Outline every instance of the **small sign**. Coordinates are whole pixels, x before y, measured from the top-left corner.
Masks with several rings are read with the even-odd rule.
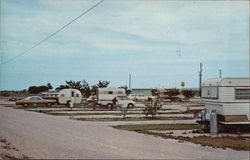
[[[185,86],[185,82],[181,82],[181,86],[184,87]]]

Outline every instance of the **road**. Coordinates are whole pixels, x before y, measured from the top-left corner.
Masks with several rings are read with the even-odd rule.
[[[0,135],[5,137],[9,141],[25,155],[31,158],[48,159],[59,159],[63,158],[72,159],[85,159],[89,158],[100,159],[234,159],[232,160],[241,159],[248,159],[249,155],[249,151],[237,151],[230,149],[216,149],[209,147],[205,147],[187,142],[183,143],[170,139],[164,139],[157,137],[142,134],[134,132],[119,130],[109,127],[110,123],[81,121],[71,120],[64,117],[48,115],[5,107],[0,104]],[[174,122],[172,121],[164,121],[167,122]]]

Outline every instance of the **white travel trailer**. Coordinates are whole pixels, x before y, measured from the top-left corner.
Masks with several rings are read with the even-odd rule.
[[[73,102],[75,104],[80,104],[82,99],[82,95],[80,91],[76,89],[65,89],[61,90],[58,94],[58,100],[59,104],[65,104],[69,105],[70,102]]]
[[[250,78],[222,78],[218,79],[210,79],[205,81],[202,85],[202,102],[204,103],[206,111],[204,118],[205,118],[205,121],[209,121],[211,124],[210,118],[212,113],[217,115],[217,121],[221,124],[250,124],[250,87]]]
[[[134,107],[135,106],[135,102],[131,100],[128,99],[126,94],[125,89],[121,88],[99,88],[97,92],[97,103],[101,105],[104,105],[108,107],[112,107],[113,104],[112,101],[113,98],[117,97],[117,104],[120,105],[130,108]]]

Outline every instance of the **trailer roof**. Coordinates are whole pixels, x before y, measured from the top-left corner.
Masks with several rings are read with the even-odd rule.
[[[123,88],[98,88],[98,90],[126,90]]]
[[[205,86],[243,86],[250,87],[250,78],[246,78],[248,77],[244,78],[218,78],[205,80],[202,84],[203,88]]]

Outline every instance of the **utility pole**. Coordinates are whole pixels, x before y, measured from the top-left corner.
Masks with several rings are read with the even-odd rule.
[[[129,90],[131,90],[131,73],[129,76]]]
[[[221,79],[221,71],[223,70],[219,69],[219,76]]]
[[[200,67],[199,78],[199,86],[200,96],[201,98],[201,94],[202,80],[202,63],[200,63]]]

